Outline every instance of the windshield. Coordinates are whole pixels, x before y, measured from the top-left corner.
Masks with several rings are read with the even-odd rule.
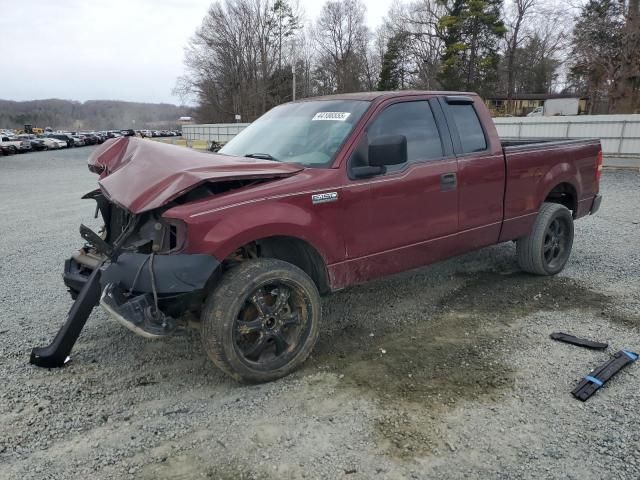
[[[369,105],[367,101],[341,100],[331,100],[327,101],[308,101],[282,105],[274,108],[255,121],[226,144],[218,153],[274,160],[289,163],[297,163],[306,167],[328,167],[338,150]]]

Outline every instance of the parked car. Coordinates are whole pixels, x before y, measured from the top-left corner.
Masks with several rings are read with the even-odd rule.
[[[75,148],[76,147],[80,147],[85,145],[85,141],[83,137],[79,136],[72,136]]]
[[[12,153],[25,153],[31,151],[32,149],[30,141],[26,139],[21,139],[16,136],[2,136],[0,144],[8,148],[6,149]]]
[[[27,142],[30,144],[31,150],[36,151],[47,150],[48,148],[41,139],[39,139],[33,134],[20,134],[16,138],[23,142]]]
[[[10,145],[5,145],[4,143],[0,142],[0,153],[4,156],[12,155],[13,154],[17,153],[17,149]]]
[[[68,145],[66,141],[55,138],[49,137],[40,137],[50,149],[67,148]]]
[[[33,150],[32,145],[30,140],[20,140],[19,154],[20,153],[27,153]]]
[[[90,132],[90,133],[83,134],[92,141],[92,144],[100,144],[104,142],[104,138],[97,134],[98,133]]]
[[[83,140],[85,145],[95,145],[97,142],[96,137],[88,134],[83,134],[85,133],[77,135],[80,136]]]
[[[54,138],[60,140],[65,141],[67,145],[67,147],[73,147],[74,145],[74,141],[73,137],[69,134],[63,133],[48,133],[44,135],[50,138]]]
[[[95,145],[99,142],[97,142],[97,137],[93,135],[89,134],[82,134],[83,139],[84,138],[86,146],[87,145]]]
[[[184,317],[199,318],[204,349],[219,368],[236,379],[251,382],[270,381],[288,374],[302,364],[312,350],[322,328],[320,296],[362,282],[422,266],[497,243],[516,241],[516,257],[522,270],[539,275],[556,275],[569,259],[574,237],[574,220],[596,213],[603,197],[598,193],[603,153],[598,139],[566,140],[500,139],[486,106],[477,94],[461,93],[402,91],[338,95],[285,104],[274,108],[229,141],[216,155],[134,138],[117,139],[97,148],[89,158],[89,169],[100,174],[98,189],[82,197],[96,200],[105,222],[101,235],[81,226],[84,247],[64,264],[64,283],[78,300],[51,350],[33,350],[33,362],[45,366],[61,366],[92,308],[98,304],[117,321],[138,334],[154,338],[171,335],[180,330]]]
[[[49,148],[45,143],[43,139],[35,138],[29,140],[32,150],[37,151],[39,151],[48,150]]]

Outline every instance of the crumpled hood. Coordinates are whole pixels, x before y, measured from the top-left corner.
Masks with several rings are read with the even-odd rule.
[[[302,166],[266,160],[237,157],[198,152],[191,149],[133,137],[123,137],[106,141],[92,153],[88,160],[89,166],[92,171],[100,173],[99,184],[104,194],[111,200],[135,214],[158,208],[190,190],[205,182],[227,181],[245,179],[278,178],[290,176],[304,169]]]

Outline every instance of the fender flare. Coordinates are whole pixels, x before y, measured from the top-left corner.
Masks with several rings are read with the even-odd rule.
[[[576,193],[575,204],[580,200],[577,195],[580,185],[578,185],[580,178],[576,169],[570,162],[563,162],[552,166],[540,180],[537,194],[539,199],[538,206],[538,211],[552,190],[553,191],[558,185],[565,183],[570,185]]]

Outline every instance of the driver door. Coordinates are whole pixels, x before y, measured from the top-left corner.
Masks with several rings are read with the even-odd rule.
[[[385,174],[365,179],[352,180],[344,193],[346,221],[349,226],[346,230],[346,256],[360,281],[408,269],[428,263],[442,254],[442,244],[436,240],[458,232],[457,162],[441,108],[437,102],[423,99],[408,101],[402,100],[387,104],[372,119],[365,129],[369,142],[379,136],[388,135],[404,135],[407,139],[407,160],[405,164],[389,166]]]

